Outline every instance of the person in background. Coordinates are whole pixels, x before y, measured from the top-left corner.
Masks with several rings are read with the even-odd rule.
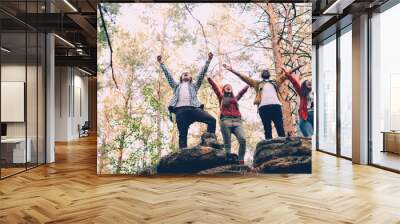
[[[301,83],[294,77],[294,73],[287,71],[283,66],[281,68],[286,76],[292,84],[295,90],[300,97],[299,116],[300,120],[299,123],[299,127],[304,137],[311,137],[313,134],[313,130],[314,106],[312,88],[312,81],[306,80]]]
[[[236,71],[230,66],[223,64],[223,67],[237,76],[242,80],[252,87],[256,90],[256,97],[254,102],[258,107],[258,112],[262,121],[264,128],[265,139],[272,139],[272,129],[271,122],[273,122],[276,130],[279,137],[284,137],[285,133],[283,124],[282,105],[282,97],[278,89],[285,79],[280,79],[277,81],[270,79],[270,72],[266,69],[261,72],[262,81],[257,81]]]
[[[174,79],[164,64],[160,55],[156,58],[170,86],[173,90],[174,94],[171,100],[168,108],[171,113],[175,113],[177,126],[179,134],[179,148],[182,149],[187,147],[187,136],[190,125],[195,122],[199,122],[207,124],[207,132],[211,133],[215,138],[216,119],[204,110],[197,97],[197,93],[207,72],[210,63],[214,55],[210,52],[207,60],[204,66],[194,81],[192,79],[191,75],[187,72],[183,72],[181,75],[178,84]]]
[[[231,153],[231,134],[235,135],[239,143],[239,150],[238,155],[240,164],[244,164],[244,158],[246,150],[246,142],[244,130],[242,126],[241,114],[239,110],[238,102],[241,98],[246,92],[248,90],[249,86],[244,87],[237,95],[234,95],[233,90],[231,85],[229,84],[224,85],[221,90],[213,80],[209,76],[207,79],[218,98],[219,103],[220,107],[220,127],[224,142],[224,147],[227,153]]]

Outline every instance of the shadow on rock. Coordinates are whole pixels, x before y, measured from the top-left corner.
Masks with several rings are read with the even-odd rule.
[[[200,144],[192,148],[181,149],[181,151],[172,153],[162,158],[157,166],[157,173],[162,174],[192,174],[196,173],[213,168],[222,166],[235,164],[239,164],[238,158],[236,154],[227,153],[222,149],[222,145],[218,143],[215,134],[206,133],[202,135]]]
[[[261,141],[257,144],[253,159],[253,166],[257,172],[262,173],[311,173],[311,140],[306,138],[298,137],[288,137],[286,138],[278,138],[266,140]]]
[[[202,171],[197,174],[202,175],[236,175],[234,174],[244,175],[249,173],[253,171],[251,169],[249,166],[245,165],[233,164],[235,165],[229,165],[221,166],[205,170]]]

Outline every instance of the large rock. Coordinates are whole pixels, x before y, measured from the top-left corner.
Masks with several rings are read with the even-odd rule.
[[[216,135],[212,133],[208,133],[206,132],[201,136],[201,140],[199,145],[201,146],[205,146],[210,147],[217,149],[223,149],[223,144],[220,144],[217,139]]]
[[[227,153],[222,149],[222,145],[218,143],[218,142],[214,134],[205,133],[202,137],[199,145],[192,148],[187,148],[180,151],[172,153],[162,158],[157,166],[157,173],[170,174],[182,174],[197,173],[201,171],[221,166],[235,164],[239,164],[238,158],[236,154]]]
[[[286,138],[278,138],[266,140],[261,141],[257,144],[253,159],[253,165],[258,172],[265,173],[311,173],[311,140],[309,139],[298,137],[288,137]]]
[[[252,171],[250,167],[246,165],[241,165],[236,164],[232,165],[227,165],[204,170],[198,173],[198,174],[203,175],[225,175],[238,174],[242,175],[247,174]]]

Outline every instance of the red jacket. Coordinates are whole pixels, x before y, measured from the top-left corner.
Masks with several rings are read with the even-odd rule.
[[[221,92],[217,85],[211,78],[208,77],[207,79],[214,91],[218,98],[220,106],[220,114],[223,116],[230,116],[239,117],[242,115],[241,114],[238,107],[238,102],[243,95],[245,94],[249,87],[249,86],[244,87],[236,96],[234,96],[230,103],[228,107],[223,107],[222,104],[222,100],[224,96],[223,91],[223,87]]]
[[[306,96],[303,96],[300,94],[301,90],[300,82],[292,75],[294,74],[286,74],[287,77],[291,83],[292,83],[295,90],[299,96],[300,98],[299,114],[299,117],[304,120],[307,120],[308,118],[307,98]]]

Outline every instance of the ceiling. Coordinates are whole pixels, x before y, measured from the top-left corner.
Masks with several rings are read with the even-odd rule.
[[[371,11],[371,12],[381,6],[389,0],[313,0],[313,25],[312,29],[313,39],[313,43],[315,44],[336,32],[339,28],[340,29],[352,23],[352,17],[356,17],[363,13]]]
[[[91,0],[47,0],[47,5],[45,0],[0,0],[0,19],[2,34],[2,38],[6,38],[2,43],[13,50],[7,55],[9,59],[16,58],[26,55],[30,58],[30,54],[34,55],[35,46],[27,44],[27,52],[25,52],[25,31],[28,31],[27,40],[31,39],[28,32],[55,32],[55,60],[56,66],[76,66],[92,74],[96,74],[96,61],[97,57],[96,52],[96,34],[97,14],[96,9],[97,1]]]
[[[55,41],[56,65],[65,66],[77,66],[93,74],[96,74],[96,62],[97,58],[96,51],[96,34],[97,14],[96,10],[97,0],[47,0],[47,5],[45,0],[0,0],[0,18],[1,28],[3,32],[8,33],[5,38],[15,41],[14,46],[17,50],[19,44],[23,44],[17,34],[19,32],[25,32],[26,28],[32,31],[49,32],[53,32],[57,34]],[[313,43],[317,42],[322,38],[331,32],[335,32],[339,24],[346,25],[346,22],[337,22],[347,20],[351,24],[352,17],[364,12],[378,7],[388,0],[298,0],[294,1],[286,0],[271,0],[268,2],[312,2],[313,6]],[[104,0],[101,2],[134,2],[136,1]],[[219,0],[215,2],[228,2],[231,0]],[[171,0],[167,0],[164,2],[171,2]],[[28,56],[30,51],[28,45]]]

